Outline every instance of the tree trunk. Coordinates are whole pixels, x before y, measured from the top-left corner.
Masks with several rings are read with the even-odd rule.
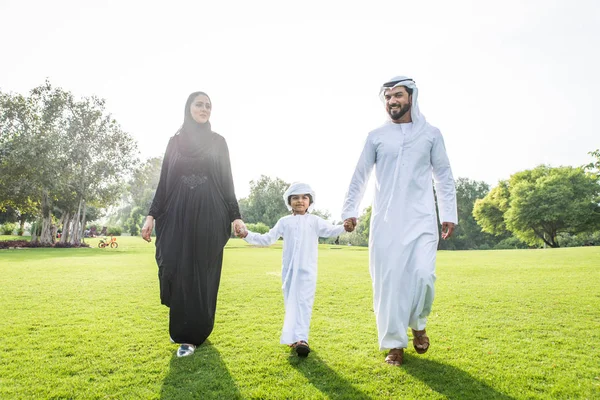
[[[80,199],[77,212],[73,219],[73,234],[70,243],[73,244],[79,244],[80,242],[79,234],[80,228],[80,217],[82,205],[82,199]]]
[[[31,228],[31,242],[34,243],[38,242],[39,239],[38,238],[37,232],[39,224],[39,219],[32,223],[30,230]]]
[[[81,228],[79,233],[80,233],[81,242],[85,243],[85,238],[84,234],[86,222],[86,207],[87,209],[86,203],[87,202],[83,201],[83,206],[82,219]]]
[[[24,231],[25,219],[24,217],[21,217],[20,222],[20,227],[18,232],[20,232],[19,236],[22,236]]]
[[[66,243],[68,239],[69,235],[70,219],[70,214],[71,213],[67,212],[63,215],[62,228],[62,232],[60,240],[61,243]]]
[[[58,236],[58,230],[61,230],[62,232],[62,228],[64,224],[65,215],[64,211],[56,226],[57,234],[57,236]],[[57,241],[58,243],[62,243],[62,239],[63,235],[61,233],[60,237],[58,237],[57,237]]]
[[[42,230],[40,236],[40,243],[44,245],[52,245],[51,221],[51,217],[50,202],[48,193],[45,190],[42,195]]]

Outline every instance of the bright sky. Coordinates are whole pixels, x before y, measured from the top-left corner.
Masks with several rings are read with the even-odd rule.
[[[138,139],[142,158],[164,154],[168,139],[182,123],[184,102],[191,91],[205,90],[213,101],[212,125],[229,143],[237,197],[247,197],[250,181],[264,175],[311,184],[317,193],[317,208],[327,210],[339,221],[344,195],[367,133],[385,121],[386,116],[378,96],[379,85],[394,75],[413,76],[420,91],[420,111],[443,133],[455,177],[466,177],[493,185],[515,172],[546,163],[552,165],[581,165],[592,160],[587,153],[600,147],[600,132],[594,116],[600,106],[600,0],[410,1],[225,1],[64,1],[0,0],[0,90],[24,93],[48,79],[79,96],[94,94],[107,100],[107,107],[124,129]],[[362,204],[371,202],[369,193]]]

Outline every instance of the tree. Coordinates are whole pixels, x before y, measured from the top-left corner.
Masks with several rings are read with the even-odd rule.
[[[508,181],[500,181],[498,185],[494,188],[482,199],[475,200],[473,215],[476,221],[483,231],[498,236],[509,233],[506,227],[504,216],[509,207],[509,197],[510,197]]]
[[[132,230],[132,224],[136,219],[130,220],[133,209],[139,208],[141,213],[146,215],[149,210],[157,188],[160,177],[162,162],[162,157],[153,157],[148,159],[136,167],[127,185],[127,189],[121,195],[121,205],[117,211],[109,218],[110,223],[116,225],[121,225],[133,235]],[[143,221],[139,227],[141,229]]]
[[[148,159],[135,170],[131,179],[129,182],[129,188],[128,192],[130,195],[131,201],[134,206],[140,207],[147,213],[153,200],[160,177],[162,162],[162,157],[153,157]]]
[[[119,125],[105,109],[105,100],[92,96],[69,102],[70,113],[67,134],[68,151],[69,157],[67,161],[71,174],[70,186],[76,193],[77,212],[74,207],[72,243],[80,243],[85,224],[85,217],[87,204],[103,207],[113,204],[117,199],[122,189],[127,172],[137,161],[135,156],[137,146],[133,138],[128,134],[122,131]]]
[[[19,209],[19,205],[37,204],[42,222],[39,241],[44,244],[52,244],[51,225],[52,202],[64,181],[56,178],[64,160],[62,133],[66,122],[66,106],[71,94],[59,88],[53,88],[47,80],[45,83],[33,89],[28,97],[2,93],[0,99],[0,177],[0,192],[3,204],[9,203]],[[38,237],[34,234],[31,240],[36,241]]]
[[[125,221],[124,227],[132,236],[136,236],[140,233],[144,220],[147,210],[145,210],[140,207],[135,207],[131,210],[129,218]]]
[[[348,243],[355,246],[368,246],[369,242],[369,234],[372,206],[368,206],[358,218],[358,224],[353,232],[345,232],[340,235],[340,242],[344,243]]]
[[[278,178],[273,179],[262,174],[259,180],[250,182],[250,195],[246,198],[240,199],[239,203],[242,216],[247,223],[256,223],[261,222],[272,228],[281,217],[290,214],[284,202],[282,197],[289,185],[290,184]]]
[[[596,159],[583,167],[585,169],[591,172],[595,172],[596,175],[600,175],[600,149],[596,150],[588,153],[589,154],[593,157]]]
[[[359,217],[358,224],[356,228],[357,233],[365,238],[365,239],[368,244],[370,229],[370,222],[372,211],[372,206],[368,206],[363,212],[363,214]]]
[[[53,220],[53,211],[58,207],[64,234],[61,240],[66,240],[71,231],[71,243],[79,243],[85,223],[87,203],[104,208],[116,199],[122,185],[123,178],[135,160],[134,155],[136,145],[131,136],[122,131],[115,120],[104,110],[104,100],[92,97],[75,100],[71,93],[54,87],[47,81],[42,85],[33,89],[28,96],[0,93],[0,191],[1,207],[11,205],[24,215],[31,212],[34,206],[41,219],[41,228],[39,240],[42,244],[51,244],[54,239],[50,231]],[[32,241],[38,240],[35,229]]]
[[[500,241],[490,233],[483,232],[481,227],[477,223],[473,215],[474,206],[477,200],[482,199],[489,193],[489,185],[484,182],[471,180],[467,178],[457,178],[456,183],[457,207],[458,223],[453,235],[448,241],[453,242],[454,248],[460,250],[484,248],[491,248]]]
[[[329,220],[331,216],[331,213],[327,210],[313,209],[310,213],[310,214],[321,217],[321,218],[325,220]]]
[[[564,167],[553,168],[543,165],[531,170],[523,171],[512,175],[508,183],[504,182],[476,205],[474,212],[475,217],[483,229],[495,234],[502,233],[504,229],[509,230],[519,239],[531,245],[543,243],[551,247],[559,247],[557,236],[561,233],[576,234],[584,232],[592,232],[600,227],[600,185],[595,175],[585,172],[582,168]]]

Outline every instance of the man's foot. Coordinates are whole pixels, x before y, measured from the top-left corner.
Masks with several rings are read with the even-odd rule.
[[[178,350],[177,351],[177,357],[184,357],[192,355],[194,353],[196,346],[191,344],[181,344]]]
[[[419,331],[412,329],[413,337],[413,345],[415,350],[418,354],[422,354],[426,353],[430,345],[430,342],[425,329]]]
[[[403,355],[404,349],[402,348],[397,348],[395,349],[391,349],[386,357],[385,362],[391,365],[398,366],[402,365],[403,361]]]
[[[297,342],[292,345],[294,348],[296,352],[299,357],[307,357],[310,352],[310,348],[307,342],[303,340]]]

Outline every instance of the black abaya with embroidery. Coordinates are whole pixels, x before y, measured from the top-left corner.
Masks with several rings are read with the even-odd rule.
[[[228,149],[225,139],[210,129],[210,123],[198,124],[187,119],[179,133],[170,139],[163,161],[160,180],[149,214],[155,218],[156,236],[156,260],[158,264],[161,302],[170,308],[169,330],[172,339],[177,343],[202,344],[213,330],[223,256],[223,249],[231,233],[231,221],[240,218],[239,208],[235,195]]]

